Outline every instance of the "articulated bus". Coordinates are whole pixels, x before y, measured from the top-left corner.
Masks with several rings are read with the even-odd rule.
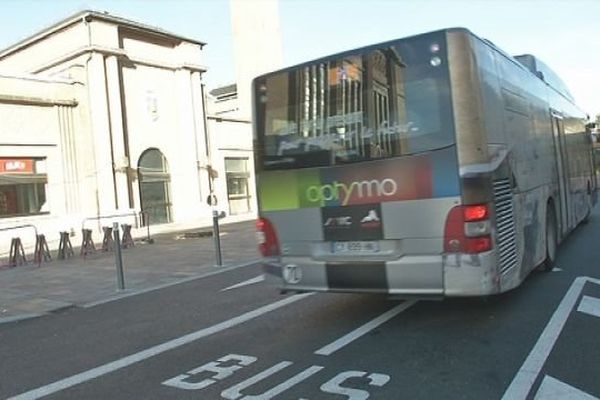
[[[261,76],[253,81],[254,133],[259,213],[257,236],[265,270],[280,277],[282,291],[320,291],[386,293],[395,297],[481,296],[505,292],[518,286],[534,268],[551,269],[560,242],[581,222],[587,220],[597,197],[591,137],[586,128],[587,116],[575,105],[572,97],[556,74],[532,55],[512,57],[491,43],[460,27],[432,32],[349,51]]]

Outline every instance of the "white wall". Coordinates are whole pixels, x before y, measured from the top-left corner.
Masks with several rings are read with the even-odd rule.
[[[12,237],[21,237],[25,247],[33,248],[35,241],[35,230],[30,227],[7,230],[5,229],[22,225],[32,225],[36,227],[37,233],[46,235],[49,240],[59,240],[59,231],[64,230],[76,229],[81,221],[81,215],[76,212],[79,193],[76,184],[73,180],[74,166],[66,165],[65,160],[72,156],[71,150],[65,145],[67,137],[72,134],[72,122],[76,105],[74,98],[75,92],[72,82],[55,82],[30,78],[0,77],[0,142],[0,157],[15,158],[44,158],[47,177],[46,194],[49,214],[4,218],[0,218],[0,254],[8,253]]]

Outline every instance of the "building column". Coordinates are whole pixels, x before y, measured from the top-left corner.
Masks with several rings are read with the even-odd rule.
[[[88,66],[88,82],[90,117],[90,128],[92,132],[94,147],[93,151],[95,158],[95,172],[97,183],[97,214],[102,215],[107,215],[113,213],[116,208],[116,202],[115,183],[113,173],[113,164],[111,140],[111,126],[109,118],[104,57],[101,53],[92,53]]]
[[[73,107],[69,106],[58,105],[54,107],[56,108],[58,116],[60,137],[60,148],[62,164],[65,195],[65,210],[67,214],[73,214],[79,212],[81,208],[79,190],[80,184],[79,180],[80,178],[79,174],[75,138],[73,118]]]
[[[173,140],[180,148],[187,150],[179,152],[178,163],[171,163],[172,182],[171,180],[173,210],[175,221],[197,218],[201,216],[199,206],[203,192],[198,179],[198,133],[195,115],[196,111],[190,69],[183,68],[175,71],[176,92],[177,106],[176,112],[179,132],[178,137]]]
[[[124,128],[124,119],[121,98],[121,85],[119,77],[119,64],[116,56],[110,55],[105,58],[106,82],[110,128],[112,140],[112,146],[115,176],[116,197],[119,210],[127,210],[130,208],[129,203],[129,181],[127,176],[130,165],[125,139]]]

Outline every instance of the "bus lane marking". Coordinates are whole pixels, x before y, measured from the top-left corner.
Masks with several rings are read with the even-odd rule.
[[[220,290],[220,292],[222,292],[254,284],[259,283],[265,280],[265,275],[263,274],[245,281],[228,287]]]
[[[577,311],[594,316],[595,317],[600,317],[600,299],[598,298],[588,296],[584,296],[581,301],[578,307]]]
[[[304,299],[315,293],[307,293],[292,296],[276,302],[272,303],[217,324],[210,327],[199,330],[119,359],[52,383],[23,393],[10,398],[7,400],[24,400],[37,399],[72,387],[129,366],[160,354],[177,348],[210,335],[229,329],[241,324],[288,305]]]
[[[372,330],[376,328],[417,303],[417,300],[407,300],[376,318],[370,321],[342,337],[316,351],[315,354],[320,355],[328,356],[339,350],[355,340],[363,336]]]
[[[281,383],[269,382],[269,388],[260,393],[244,394],[243,391],[252,392],[254,386],[294,365],[292,361],[282,361],[242,381],[220,392],[221,398],[228,400],[271,400],[321,372],[325,370],[324,366],[314,365],[307,367]],[[214,361],[208,362],[185,373],[163,381],[162,385],[168,386],[174,389],[189,391],[201,391],[218,382],[228,380],[238,371],[255,363],[259,359],[253,356],[236,354],[228,354]],[[354,370],[341,371],[328,381],[318,386],[321,393],[340,395],[345,396],[346,400],[365,400],[370,398],[371,394],[367,389],[380,388],[386,385],[391,379],[390,375]],[[299,400],[308,400],[302,396]]]
[[[552,400],[557,399],[580,400],[599,400],[599,399],[556,379],[549,376],[545,376],[539,389],[534,398],[534,400]]]
[[[259,394],[246,394],[260,382],[264,382],[284,370],[296,365],[291,361],[281,361],[239,382],[234,382],[220,393],[221,398],[228,400],[270,400],[279,396],[312,377],[320,378],[325,367],[318,365],[310,365],[286,380],[279,383],[274,382],[264,391]],[[188,391],[201,391],[218,382],[230,380],[237,371],[251,366],[259,359],[255,356],[235,354],[228,354],[215,361],[211,361],[177,376],[164,380],[161,384],[176,389]],[[340,371],[334,377],[318,386],[321,393],[343,395],[349,400],[364,400],[370,398],[371,393],[365,389],[383,387],[391,380],[391,376],[381,373],[373,373],[355,370]],[[417,303],[417,299],[403,302],[314,353],[321,355],[330,355],[376,328]],[[362,379],[364,387],[360,388],[356,387],[356,379]]]
[[[570,314],[573,310],[584,288],[585,284],[589,282],[600,285],[600,280],[588,277],[578,277],[574,281],[549,321],[538,340],[502,397],[502,400],[513,400],[526,399],[537,379],[557,340]],[[586,312],[596,316],[600,315],[599,301],[588,296],[584,296],[578,308],[578,311]],[[553,383],[560,382],[564,387],[569,386],[551,377],[544,377],[551,379],[546,382],[546,387],[540,395],[541,396],[553,387],[558,387]],[[581,397],[573,397],[578,400]]]

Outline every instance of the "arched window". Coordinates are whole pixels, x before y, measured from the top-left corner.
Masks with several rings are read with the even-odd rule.
[[[147,212],[149,220],[144,223],[154,224],[167,223],[171,222],[170,176],[167,161],[163,154],[157,149],[151,148],[143,152],[138,162],[138,174],[140,190],[141,210]]]

